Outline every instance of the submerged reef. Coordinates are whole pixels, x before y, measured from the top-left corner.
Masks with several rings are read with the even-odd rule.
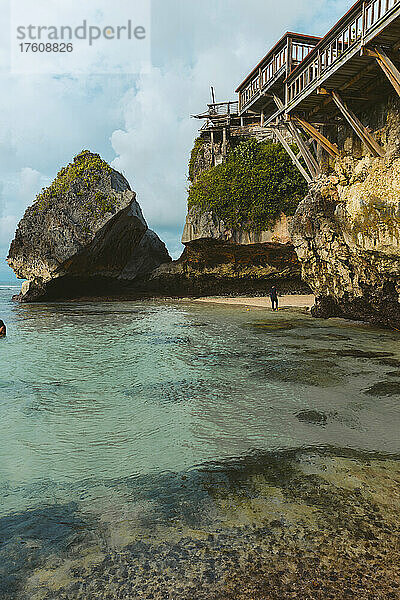
[[[386,457],[353,455],[349,452],[334,454],[304,452],[248,457],[218,468],[205,465],[201,470],[169,475],[177,499],[165,495],[165,522],[156,523],[143,502],[125,508],[111,507],[112,522],[105,515],[98,523],[95,514],[75,512],[71,518],[86,535],[74,533],[63,541],[65,550],[57,555],[41,555],[40,546],[33,543],[23,551],[34,567],[24,581],[19,567],[20,597],[32,600],[112,600],[117,598],[163,600],[295,600],[398,599],[400,594],[399,581],[399,463]],[[194,487],[202,489],[201,502],[193,503]],[[5,600],[11,600],[14,595],[6,593]],[[172,508],[173,518],[166,517]],[[15,580],[14,592],[19,587]]]

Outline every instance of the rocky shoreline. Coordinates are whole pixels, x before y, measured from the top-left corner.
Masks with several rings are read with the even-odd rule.
[[[241,227],[227,223],[213,210],[198,206],[189,206],[182,238],[185,248],[180,258],[172,261],[163,242],[148,228],[135,195],[125,178],[90,151],[81,152],[71,164],[61,170],[54,182],[40,194],[21,220],[9,251],[8,262],[18,276],[27,280],[16,299],[22,302],[86,299],[145,299],[149,297],[253,296],[266,295],[272,286],[276,286],[280,294],[313,294],[316,299],[312,312],[313,316],[322,318],[339,317],[368,322],[379,326],[400,329],[400,218],[399,205],[400,175],[400,100],[392,96],[382,100],[367,117],[386,152],[385,157],[372,158],[367,149],[360,146],[347,126],[341,124],[329,133],[345,151],[326,166],[324,174],[310,184],[307,196],[299,203],[293,216],[278,213],[265,229],[244,222]],[[192,181],[195,186],[213,168],[202,145],[191,163]]]
[[[25,590],[31,600],[89,600],[125,598],[195,600],[304,600],[399,599],[399,530],[397,516],[399,497],[395,482],[400,478],[399,463],[372,457],[368,458],[307,453],[299,456],[276,458],[266,472],[256,460],[244,479],[239,465],[235,476],[242,487],[235,496],[234,488],[226,488],[217,483],[221,476],[211,470],[207,475],[210,486],[214,481],[215,489],[211,494],[220,507],[222,519],[219,527],[185,527],[181,531],[172,527],[164,528],[142,538],[139,531],[126,547],[87,551],[83,561],[74,551],[66,569],[63,561],[57,565],[38,568],[28,580]],[[190,475],[182,475],[183,495],[190,484]]]

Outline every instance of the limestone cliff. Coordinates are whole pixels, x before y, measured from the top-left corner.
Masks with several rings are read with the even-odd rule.
[[[265,243],[291,244],[291,237],[289,231],[289,227],[292,217],[288,217],[282,212],[269,229],[263,230],[236,228],[229,227],[224,221],[217,218],[213,212],[200,210],[200,209],[192,206],[188,211],[182,237],[182,243],[188,245],[197,241],[202,240],[210,239],[221,242],[229,242],[233,244],[246,245]]]
[[[11,244],[7,261],[19,278],[26,279],[18,299],[22,301],[31,301],[52,298],[65,298],[83,295],[103,294],[109,291],[116,292],[127,284],[171,259],[164,245],[153,232],[149,231],[136,197],[125,178],[106,163],[96,154],[84,151],[74,158],[73,162],[61,170],[50,187],[42,191],[26,212],[19,224],[14,239]]]
[[[201,295],[210,294],[265,294],[275,284],[282,293],[309,293],[309,287],[301,279],[301,269],[289,233],[290,217],[276,207],[287,208],[289,213],[297,205],[299,189],[304,193],[304,184],[298,182],[298,174],[293,175],[293,167],[277,145],[272,143],[243,142],[243,138],[233,143],[227,156],[223,156],[221,145],[216,143],[213,147],[200,139],[196,141],[189,166],[189,172],[192,185],[189,191],[189,206],[182,237],[185,249],[180,259],[168,265],[162,265],[151,274],[148,284],[152,290],[161,293]],[[218,159],[217,165],[213,164],[213,157]]]
[[[288,220],[283,214],[271,230],[258,232],[254,231],[228,230],[223,223],[210,213],[192,210],[188,214],[183,239],[185,250],[178,261],[162,265],[151,273],[148,283],[150,289],[154,292],[177,295],[265,294],[275,284],[282,293],[309,293],[309,287],[302,281],[300,265],[293,247],[288,236]]]
[[[342,133],[343,156],[334,163],[331,174],[327,174],[312,184],[306,198],[300,203],[291,225],[293,241],[302,266],[303,277],[318,298],[312,314],[323,317],[340,316],[363,320],[400,329],[400,139],[400,101],[392,97],[373,108],[375,112],[364,115],[364,121],[372,124],[375,136],[386,150],[385,158],[371,158],[365,148],[360,147],[347,128]]]

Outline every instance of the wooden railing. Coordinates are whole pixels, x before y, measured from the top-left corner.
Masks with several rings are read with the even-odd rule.
[[[351,17],[349,21],[342,25],[335,36],[327,41],[326,44],[322,43],[315,52],[315,56],[312,61],[306,63],[303,68],[299,66],[297,76],[287,84],[287,104],[289,104],[297,99],[306,88],[327,72],[343,58],[345,54],[361,44],[363,39],[400,1],[400,0],[371,0],[361,4],[359,10]]]
[[[227,102],[208,104],[208,114],[211,118],[217,116],[221,116],[238,115],[238,101],[231,101]]]
[[[240,111],[249,103],[280,74],[287,70],[288,56],[288,46],[287,44],[268,61],[264,64],[261,64],[257,73],[247,85],[244,89],[239,92]],[[310,44],[297,42],[291,43],[292,53],[290,62],[291,68],[296,66],[313,50],[314,46]]]

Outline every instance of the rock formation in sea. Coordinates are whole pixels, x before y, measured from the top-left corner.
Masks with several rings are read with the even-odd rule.
[[[7,261],[18,277],[26,280],[17,299],[25,302],[48,299],[61,299],[86,295],[90,296],[120,293],[144,274],[171,260],[163,242],[147,226],[135,194],[122,174],[113,169],[97,155],[86,150],[77,155],[72,162],[61,170],[52,184],[38,195],[34,202],[26,211],[18,226],[14,239],[11,244]]]
[[[200,138],[195,141],[189,165],[190,186],[188,208],[182,239],[185,249],[179,260],[159,267],[148,276],[145,285],[154,292],[174,295],[265,294],[275,284],[282,293],[309,293],[310,289],[302,280],[300,265],[288,231],[293,212],[305,193],[305,185],[280,146],[268,140],[257,140],[252,136],[231,141],[228,149]]]
[[[291,224],[292,238],[302,266],[303,279],[310,285],[317,298],[313,312],[314,316],[327,317],[338,316],[370,322],[400,329],[400,136],[400,99],[392,96],[383,100],[363,116],[363,120],[369,124],[376,138],[385,150],[385,157],[373,158],[344,125],[339,130],[339,147],[344,148],[344,152],[327,173],[312,184],[306,197],[299,205]]]

